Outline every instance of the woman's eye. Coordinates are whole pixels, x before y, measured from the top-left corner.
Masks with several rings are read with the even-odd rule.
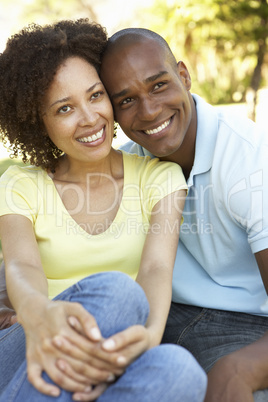
[[[103,93],[102,91],[97,91],[99,92],[94,93],[91,97],[92,100],[98,99]]]
[[[69,112],[71,110],[70,106],[65,105],[63,106],[62,107],[58,109],[58,113],[64,114]]]

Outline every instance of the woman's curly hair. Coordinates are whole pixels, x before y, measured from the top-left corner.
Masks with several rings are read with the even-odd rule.
[[[40,113],[42,100],[58,69],[67,58],[74,56],[83,58],[96,68],[99,73],[101,55],[107,43],[107,34],[105,29],[98,24],[89,22],[87,18],[74,21],[66,20],[50,25],[42,26],[31,24],[9,39],[5,50],[0,56],[0,129],[1,137],[4,143],[9,142],[15,158],[20,153],[24,161],[43,168],[54,170],[57,164],[57,160],[62,153],[52,142],[47,135]]]

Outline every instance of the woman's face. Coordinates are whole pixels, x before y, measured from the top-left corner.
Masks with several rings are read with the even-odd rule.
[[[113,137],[114,124],[113,111],[110,101],[102,83],[94,67],[82,58],[76,57],[71,57],[64,62],[58,70],[44,98],[43,107],[43,121],[48,135],[54,144],[66,154],[70,161],[75,160],[82,162],[97,162],[109,154]]]

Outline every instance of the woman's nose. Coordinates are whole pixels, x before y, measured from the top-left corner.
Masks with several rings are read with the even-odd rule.
[[[99,115],[95,109],[87,105],[82,108],[80,114],[80,124],[81,126],[85,126],[90,125],[88,126],[93,126],[96,124],[99,117]]]

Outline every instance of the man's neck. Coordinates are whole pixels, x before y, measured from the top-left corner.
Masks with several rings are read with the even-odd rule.
[[[183,171],[186,180],[188,179],[194,163],[195,151],[195,140],[193,144],[190,148],[188,144],[185,148],[183,143],[180,149],[173,154],[169,155],[165,157],[160,157],[160,160],[174,162],[180,165]]]
[[[195,148],[197,128],[197,116],[195,103],[192,97],[193,116],[184,139],[181,145],[178,150],[174,152],[174,153],[164,157],[160,157],[160,160],[162,160],[174,162],[180,165],[183,171],[184,175],[187,181],[193,166],[195,155]]]

